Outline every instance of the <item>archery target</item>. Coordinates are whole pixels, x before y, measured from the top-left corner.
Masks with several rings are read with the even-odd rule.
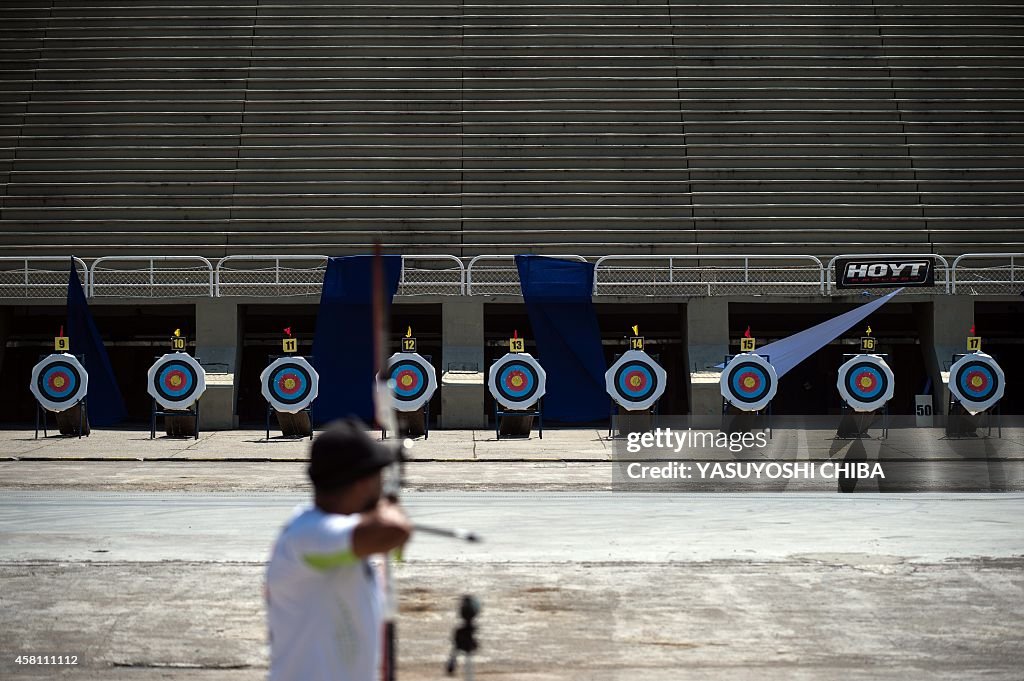
[[[50,411],[60,412],[72,407],[87,395],[88,383],[88,373],[75,356],[67,353],[55,353],[44,358],[33,367],[30,389],[41,406]]]
[[[298,356],[285,356],[277,359],[269,364],[260,375],[261,391],[264,397],[277,412],[296,413],[308,407],[318,395],[318,374],[305,358]]]
[[[982,412],[992,407],[1003,397],[1005,385],[1005,375],[998,363],[988,353],[976,352],[964,356],[955,362],[950,369],[949,389],[969,413],[974,414]]]
[[[617,404],[631,411],[637,411],[647,409],[661,397],[666,387],[667,375],[664,369],[645,352],[638,350],[631,350],[624,353],[605,373],[606,391]]]
[[[744,411],[758,411],[766,406],[776,394],[778,381],[775,369],[765,358],[753,353],[742,353],[734,356],[724,368],[720,380],[720,391],[728,403]]]
[[[205,390],[205,371],[196,359],[184,352],[175,352],[162,355],[148,370],[147,392],[165,409],[185,410],[198,400]]]
[[[395,409],[404,412],[417,411],[431,399],[437,388],[436,370],[420,353],[402,352],[391,356],[388,361],[388,376],[394,400]]]
[[[537,402],[546,392],[546,373],[538,361],[528,353],[508,353],[495,362],[490,369],[488,379],[489,391],[496,401],[504,407],[510,409],[527,409]]]
[[[854,410],[860,412],[871,412],[883,406],[894,396],[894,376],[892,370],[880,356],[868,354],[853,356],[838,369],[837,387],[845,403]]]

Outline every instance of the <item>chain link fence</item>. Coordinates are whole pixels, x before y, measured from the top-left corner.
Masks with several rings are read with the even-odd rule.
[[[71,263],[74,261],[79,280],[87,294],[89,290],[89,270],[85,262],[78,258],[22,257],[0,257],[0,298],[22,298],[37,299],[66,298]]]
[[[90,271],[91,284],[90,289],[92,297],[155,298],[182,297],[208,297],[214,294],[213,267],[209,260],[198,256],[168,256],[154,257],[116,256],[99,258],[93,262]]]
[[[216,265],[216,295],[227,297],[241,296],[264,297],[318,296],[321,292],[328,259],[326,255],[292,256],[229,256],[221,259]]]
[[[598,260],[595,267],[595,295],[644,296],[795,295],[822,295],[824,287],[823,263],[812,256],[653,256],[606,256]]]
[[[963,295],[997,294],[1014,295],[1024,295],[1024,253],[972,253],[961,255],[955,259],[952,266],[952,280],[951,287],[952,293]]]
[[[466,268],[466,294],[471,295],[521,295],[521,283],[519,277],[514,255],[481,255],[471,259]],[[585,258],[575,255],[557,255],[553,257],[587,262]]]

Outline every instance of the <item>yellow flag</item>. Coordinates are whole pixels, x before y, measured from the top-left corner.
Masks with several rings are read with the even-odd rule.
[[[412,337],[412,331],[411,326],[407,326],[407,330],[405,335],[408,339]]]
[[[176,328],[174,332],[174,336],[176,337],[180,337],[181,336],[181,332],[180,328]]]
[[[638,329],[638,325],[634,325],[631,327],[633,332],[634,336],[638,336],[639,334]]]
[[[866,334],[870,336],[872,332],[870,325],[867,327]]]

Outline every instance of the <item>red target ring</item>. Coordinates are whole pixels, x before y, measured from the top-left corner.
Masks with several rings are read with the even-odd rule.
[[[969,373],[965,379],[971,390],[983,393],[988,387],[990,382],[988,377],[983,373],[979,371],[975,371]]]
[[[761,376],[755,372],[745,372],[738,377],[738,384],[741,390],[746,393],[753,394],[759,392],[762,382]]]
[[[641,393],[645,392],[649,381],[647,375],[639,371],[633,371],[628,373],[624,378],[625,383],[630,389],[636,393]]]
[[[522,392],[529,379],[522,370],[514,370],[507,375],[504,382],[506,387],[515,394]]]
[[[179,370],[174,370],[167,373],[164,379],[164,384],[167,389],[171,391],[177,391],[181,390],[183,385],[189,380],[185,373]]]
[[[865,371],[855,377],[855,385],[866,393],[874,391],[878,382],[876,377],[873,373]]]
[[[400,390],[407,391],[416,390],[420,382],[418,376],[415,372],[408,370],[404,370],[399,372],[395,379]]]
[[[279,377],[277,384],[278,390],[283,394],[290,396],[295,394],[303,389],[303,382],[298,376],[293,373],[287,373]]]

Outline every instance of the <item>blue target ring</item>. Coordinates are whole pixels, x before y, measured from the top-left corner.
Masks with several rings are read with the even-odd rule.
[[[640,361],[628,361],[617,369],[614,378],[616,386],[621,396],[632,402],[640,402],[650,397],[658,388],[659,382],[657,376],[648,364]]]
[[[963,365],[958,371],[956,378],[957,384],[963,396],[977,402],[983,402],[995,395],[999,387],[999,378],[985,362],[971,361]]]
[[[420,364],[412,360],[399,360],[392,365],[390,375],[393,386],[394,396],[401,401],[412,401],[421,397],[429,388],[429,378]]]
[[[305,368],[296,364],[284,364],[270,375],[268,388],[274,398],[283,404],[291,405],[303,402],[309,394],[311,387],[311,380]]]
[[[866,362],[859,362],[850,367],[846,373],[845,380],[847,389],[853,397],[863,402],[874,402],[887,393],[889,381],[888,377],[877,365]]]
[[[752,404],[763,400],[769,393],[773,385],[772,378],[760,364],[748,361],[733,362],[729,367],[728,379],[733,398],[739,401]]]
[[[163,365],[156,376],[155,387],[158,393],[169,401],[176,402],[185,400],[195,392],[197,385],[197,377],[192,366],[183,362],[172,360]]]
[[[496,383],[497,389],[503,396],[512,401],[519,402],[526,401],[536,393],[538,388],[538,378],[532,366],[524,362],[513,360],[504,365],[498,375]]]
[[[40,374],[38,381],[38,387],[41,393],[49,400],[55,402],[64,402],[75,396],[80,380],[78,372],[70,363],[58,361],[50,365],[45,371]]]

